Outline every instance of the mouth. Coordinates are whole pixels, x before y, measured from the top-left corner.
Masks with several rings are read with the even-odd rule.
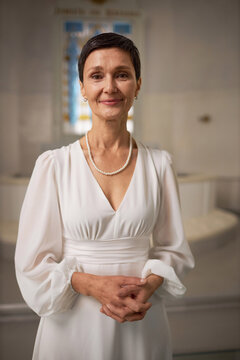
[[[106,100],[102,100],[98,101],[102,104],[107,105],[116,105],[122,102],[124,100],[120,99],[104,99]]]

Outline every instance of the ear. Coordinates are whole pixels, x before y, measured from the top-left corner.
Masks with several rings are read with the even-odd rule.
[[[79,81],[80,85],[81,92],[83,99],[85,96],[85,90],[83,82]]]
[[[135,94],[135,98],[137,96],[140,90],[142,82],[142,80],[140,77],[137,81],[137,84]]]

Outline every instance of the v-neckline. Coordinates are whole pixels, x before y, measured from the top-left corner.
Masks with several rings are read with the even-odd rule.
[[[122,207],[129,192],[131,187],[133,186],[132,184],[134,181],[136,175],[134,174],[136,173],[139,161],[140,153],[140,146],[138,141],[136,139],[135,141],[138,149],[136,162],[134,168],[130,181],[122,199],[117,209],[115,210],[108,199],[99,183],[92,172],[92,171],[88,163],[81,145],[80,140],[77,140],[80,151],[84,159],[85,166],[87,167],[87,171],[89,172],[91,177],[99,190],[102,194],[105,200],[113,213],[116,214],[119,212],[121,207]]]

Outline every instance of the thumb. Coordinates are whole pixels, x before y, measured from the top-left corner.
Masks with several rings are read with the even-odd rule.
[[[120,286],[130,285],[134,285],[141,286],[145,285],[147,281],[145,280],[147,279],[144,279],[136,277],[125,277],[122,282],[122,285]]]

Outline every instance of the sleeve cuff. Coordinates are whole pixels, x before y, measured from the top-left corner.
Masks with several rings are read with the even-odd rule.
[[[56,271],[53,272],[52,287],[52,297],[50,307],[54,312],[62,312],[73,307],[76,297],[80,294],[72,288],[71,279],[73,272],[82,272],[81,264],[77,263],[77,258],[72,258],[67,260],[65,258],[59,266]],[[46,314],[49,315],[49,313]]]
[[[75,268],[77,269],[71,269],[69,272],[69,276],[68,283],[72,293],[75,294],[79,295],[80,294],[76,291],[74,289],[72,285],[71,279],[74,272],[82,272],[78,270],[80,269]]]
[[[79,295],[79,293],[75,291],[73,287],[72,286],[71,279],[74,272],[82,272],[82,268],[81,265],[76,262],[76,258],[72,258],[67,264],[67,284],[69,289],[71,290],[72,294]]]
[[[176,297],[181,296],[186,292],[186,289],[177,276],[173,268],[160,260],[154,259],[147,261],[142,271],[142,278],[145,278],[151,274],[155,274],[160,276],[164,278],[163,284],[161,285],[159,289],[160,293],[161,293],[163,289],[165,293],[166,292]]]

